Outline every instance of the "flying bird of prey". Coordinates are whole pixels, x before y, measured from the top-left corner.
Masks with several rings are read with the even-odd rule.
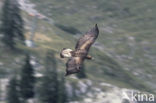
[[[84,35],[79,39],[75,47],[75,50],[70,49],[66,48],[64,48],[61,50],[60,57],[63,58],[69,58],[69,59],[66,64],[66,76],[72,74],[80,72],[81,69],[84,61],[86,59],[91,59],[93,58],[89,55],[88,54],[89,50],[91,46],[95,41],[98,36],[99,32],[99,30],[97,25],[96,23],[95,27],[94,27],[91,29]]]

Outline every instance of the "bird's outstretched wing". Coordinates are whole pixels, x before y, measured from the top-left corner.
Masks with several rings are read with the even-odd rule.
[[[75,52],[77,55],[77,53],[81,55],[77,56],[79,55],[75,56],[74,56],[67,61],[66,66],[66,76],[72,74],[80,72],[80,70],[83,64],[83,60],[84,61],[86,56],[87,56],[90,46],[94,43],[97,37],[98,37],[99,31],[97,24],[96,23],[95,27],[90,30],[78,40],[78,41],[75,48]]]
[[[98,36],[99,32],[99,30],[97,25],[96,23],[95,27],[90,30],[78,40],[78,41],[75,48],[77,51],[79,49],[88,51],[91,46],[95,41]]]
[[[82,68],[83,60],[85,60],[81,57],[73,57],[69,59],[66,64],[66,76],[72,74],[80,72],[81,66]]]

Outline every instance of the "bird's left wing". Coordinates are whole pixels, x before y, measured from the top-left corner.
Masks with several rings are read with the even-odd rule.
[[[95,27],[90,30],[78,40],[78,41],[75,48],[77,51],[79,49],[88,51],[90,47],[95,41],[98,36],[99,32],[99,30],[97,25],[96,23]]]
[[[80,72],[81,66],[82,68],[83,60],[85,60],[81,57],[73,57],[69,59],[66,64],[66,76],[72,74]]]

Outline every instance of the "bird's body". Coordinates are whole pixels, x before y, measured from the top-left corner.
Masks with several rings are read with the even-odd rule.
[[[65,48],[61,51],[60,56],[62,58],[69,58],[69,59],[66,64],[66,75],[68,75],[80,72],[80,70],[83,64],[83,61],[86,59],[91,59],[92,57],[88,55],[89,50],[91,46],[95,41],[98,36],[99,32],[97,25],[96,23],[95,27],[90,30],[84,35],[79,39],[76,45],[75,50],[67,49]]]
[[[73,57],[87,57],[85,56],[89,53],[85,50],[83,50],[79,49],[79,50],[72,51],[71,53]]]

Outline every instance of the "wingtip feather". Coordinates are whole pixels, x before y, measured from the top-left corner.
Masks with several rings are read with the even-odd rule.
[[[98,25],[96,24],[95,23],[95,27],[94,27],[87,32],[87,34],[91,34],[98,35],[99,33]]]
[[[98,26],[99,25],[95,24],[95,30],[97,33],[98,35],[99,31]]]
[[[98,28],[98,26],[99,25],[95,24],[95,28]]]

